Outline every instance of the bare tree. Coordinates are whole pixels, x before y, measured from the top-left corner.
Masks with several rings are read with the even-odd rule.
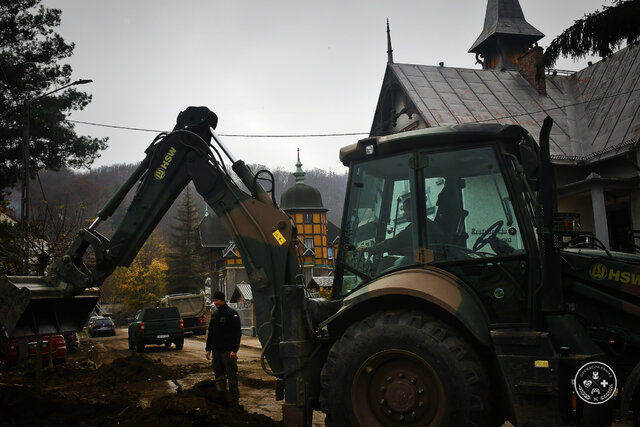
[[[55,201],[53,203],[44,201],[35,210],[35,215],[26,223],[13,224],[3,223],[0,227],[0,272],[9,275],[43,275],[54,257],[63,255],[70,246],[83,224],[82,220],[84,212],[82,208],[70,209],[66,204]]]

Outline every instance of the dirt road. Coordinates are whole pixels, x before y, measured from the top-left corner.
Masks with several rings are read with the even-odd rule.
[[[205,336],[187,336],[182,350],[149,345],[141,355],[128,349],[126,329],[119,329],[115,337],[83,338],[79,350],[70,353],[66,363],[44,372],[42,392],[35,392],[34,373],[4,368],[0,370],[0,426],[132,426],[141,427],[167,425],[175,427],[191,425],[254,426],[282,426],[281,402],[274,401],[274,379],[263,371],[260,362],[260,346],[257,339],[243,336],[238,363],[241,408],[228,408],[224,395],[215,392],[211,382],[212,370],[205,357]],[[324,414],[315,412],[313,427],[324,426]],[[632,422],[615,420],[614,427],[630,426]],[[513,427],[508,422],[502,427]]]
[[[274,378],[268,375],[263,371],[260,361],[261,348],[258,338],[243,336],[238,356],[240,403],[246,411],[265,415],[275,421],[282,421],[281,402],[276,401],[274,397]],[[185,341],[183,349],[179,351],[173,346],[167,349],[162,346],[147,346],[143,354],[149,357],[160,359],[164,365],[182,370],[187,369],[193,371],[182,378],[175,380],[177,387],[187,390],[202,381],[212,379],[212,369],[205,357],[205,345],[206,335],[187,335]],[[126,337],[127,333],[126,329],[121,329],[115,337],[88,338],[84,340],[83,345],[86,349],[86,353],[96,363],[108,364],[119,358],[126,357],[133,353],[128,348]],[[150,400],[167,391],[160,388],[156,390],[143,391],[142,404],[147,404]],[[314,426],[324,426],[324,415],[320,413],[314,413]],[[71,355],[70,360],[74,360],[75,355]]]
[[[0,371],[0,402],[9,409],[0,418],[0,425],[96,425],[100,426],[121,425],[152,426],[172,424],[176,426],[214,423],[227,426],[281,425],[281,403],[274,400],[274,379],[263,371],[260,362],[260,347],[258,339],[244,336],[238,354],[240,401],[241,408],[227,408],[225,396],[217,393],[210,382],[213,376],[211,367],[205,356],[205,336],[187,336],[182,350],[160,346],[149,346],[140,354],[128,349],[126,329],[118,329],[116,337],[82,338],[79,350],[70,353],[65,364],[45,372],[42,394],[34,393],[34,374],[4,369]],[[324,415],[318,412],[314,416],[314,426],[323,426]]]

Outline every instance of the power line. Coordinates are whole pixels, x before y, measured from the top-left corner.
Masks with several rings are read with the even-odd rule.
[[[89,125],[99,127],[112,128],[116,129],[129,130],[138,131],[151,132],[155,133],[170,132],[165,130],[149,129],[134,127],[130,127],[114,125],[99,123],[74,120],[67,119],[66,121],[73,123]]]
[[[477,122],[495,121],[509,119],[515,119],[519,117],[548,112],[565,108],[578,106],[583,104],[587,104],[596,101],[604,100],[622,95],[626,95],[640,90],[640,88],[610,95],[606,95],[599,98],[593,98],[584,101],[531,111],[519,114],[496,117],[491,119],[479,120]],[[348,136],[369,135],[369,132],[346,132],[344,133],[328,133],[324,134],[320,133],[300,134],[218,134],[221,136],[226,137],[263,138],[295,138],[318,137],[335,137]],[[91,122],[67,119],[68,122],[93,126],[127,130],[159,133],[170,131],[144,128],[122,126]]]
[[[365,135],[369,135],[369,132],[350,132],[346,133],[338,133],[316,134],[296,134],[266,135],[244,134],[219,134],[220,136],[231,137],[238,137],[261,138],[291,138],[314,137],[331,137],[350,136]]]
[[[545,108],[533,111],[526,112],[524,113],[499,117],[492,119],[478,120],[478,122],[484,122],[489,121],[506,119],[532,115],[534,114],[543,113],[551,111],[565,108],[578,106],[584,104],[616,97],[622,95],[627,95],[640,90],[640,89],[634,89],[624,92],[619,92],[615,94],[610,95],[606,95],[599,98],[592,98],[588,100],[564,105],[550,108]]]
[[[269,135],[263,134],[218,134],[219,136],[228,137],[268,138],[291,138],[314,137],[328,137],[347,136],[368,135],[368,132],[348,132],[346,133],[306,134],[278,134]],[[170,132],[165,130],[150,129],[134,127],[130,127],[83,121],[67,119],[68,122],[88,125],[126,130],[140,131],[157,133],[166,132]]]

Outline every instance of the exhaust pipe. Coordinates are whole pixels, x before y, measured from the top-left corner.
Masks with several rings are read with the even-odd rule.
[[[0,279],[0,332],[6,337],[23,337],[73,332],[82,330],[100,297],[100,290],[96,288],[87,288],[79,294],[73,297],[65,296],[65,288],[52,286],[43,276],[9,276],[3,275]]]

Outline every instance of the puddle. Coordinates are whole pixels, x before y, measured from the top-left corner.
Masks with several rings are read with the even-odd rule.
[[[134,390],[140,393],[139,404],[141,408],[149,408],[153,400],[164,395],[176,393],[180,386],[172,380],[167,380],[165,381],[155,381],[152,383],[148,383],[140,387],[133,386],[130,389]]]
[[[180,387],[174,380],[167,380],[166,382],[168,386],[171,390],[171,392],[176,393]]]
[[[177,385],[177,387],[183,390],[189,389],[193,388],[196,384],[206,380],[213,380],[213,372],[209,372],[207,373],[200,373],[190,374],[180,379],[174,380]]]

